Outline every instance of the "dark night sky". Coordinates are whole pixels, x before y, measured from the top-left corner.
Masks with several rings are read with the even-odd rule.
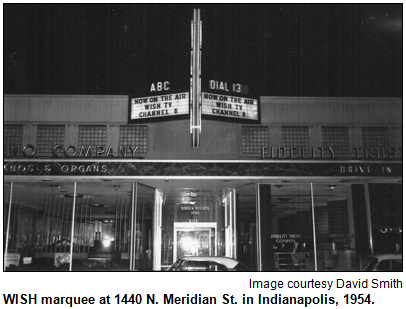
[[[174,4],[104,4],[90,5],[68,4],[4,4],[4,94],[64,94],[125,95],[147,92],[152,82],[170,80],[173,90],[188,87],[190,67],[190,22],[193,18],[193,8],[201,8],[203,28],[202,66],[202,78],[247,84],[256,95],[283,96],[341,96],[402,97],[402,4],[224,4],[220,5]]]

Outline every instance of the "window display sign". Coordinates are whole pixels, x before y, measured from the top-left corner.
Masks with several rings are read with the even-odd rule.
[[[230,117],[234,118],[251,120],[258,121],[258,101],[257,99],[241,97],[232,95],[215,94],[211,93],[203,92],[202,95],[202,114],[207,115],[225,117]]]
[[[135,98],[130,98],[130,121],[137,120],[152,119],[150,118],[165,117],[176,116],[189,114],[189,92],[181,92],[183,93],[167,94],[162,94],[154,96]]]

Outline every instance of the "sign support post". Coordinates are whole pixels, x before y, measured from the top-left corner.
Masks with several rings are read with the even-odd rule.
[[[192,135],[192,148],[199,148],[200,144],[201,122],[201,56],[202,34],[202,26],[200,18],[200,9],[194,9],[194,17],[191,23],[191,69],[190,92],[190,132]]]

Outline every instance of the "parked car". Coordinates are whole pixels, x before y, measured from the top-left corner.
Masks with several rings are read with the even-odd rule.
[[[167,271],[250,271],[250,269],[242,263],[235,259],[227,257],[219,256],[182,256],[175,261]]]
[[[378,254],[370,255],[366,257],[361,261],[360,268],[361,271],[403,271],[403,265],[402,254],[390,253],[386,254]]]

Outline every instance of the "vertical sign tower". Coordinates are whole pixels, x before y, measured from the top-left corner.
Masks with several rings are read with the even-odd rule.
[[[190,132],[192,136],[192,147],[197,148],[200,146],[201,120],[201,57],[202,35],[202,26],[200,18],[200,9],[194,9],[194,15],[193,20],[191,23],[191,69],[190,92]]]

